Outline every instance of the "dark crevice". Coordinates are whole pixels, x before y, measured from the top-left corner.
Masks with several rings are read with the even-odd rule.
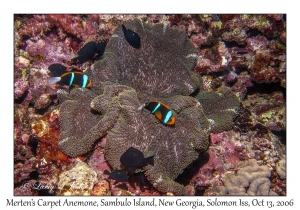
[[[50,190],[48,189],[39,189],[38,192],[39,196],[55,196],[55,192],[50,192]]]
[[[279,82],[275,83],[259,83],[253,82],[253,86],[247,88],[247,95],[251,95],[256,93],[263,94],[269,94],[273,92],[280,91],[283,93],[283,97],[285,101],[286,99],[286,90],[285,88],[281,86]]]
[[[203,196],[206,189],[208,189],[208,187],[202,186],[200,187],[196,187],[195,190],[195,196]]]
[[[277,136],[279,140],[282,144],[286,145],[286,131],[282,130],[280,131],[271,131],[273,134]]]
[[[183,172],[183,173],[178,176],[175,180],[175,182],[177,182],[186,186],[187,185],[189,184],[191,179],[198,173],[200,168],[209,161],[209,153],[207,152],[204,153],[199,155],[199,157],[186,168]]]
[[[49,110],[51,103],[48,107],[40,109],[35,109],[36,114],[43,115],[44,116]]]
[[[39,174],[38,171],[32,171],[29,176],[30,181],[31,179],[36,180],[40,179],[39,178]]]
[[[224,45],[225,43],[226,48],[234,48],[232,47],[243,48],[247,46],[245,45],[241,45],[239,44],[235,41],[230,41],[232,42],[224,41],[223,39]]]
[[[29,92],[30,91],[26,90],[21,97],[17,98],[14,99],[14,102],[18,104],[20,104],[24,101],[27,96]]]
[[[247,36],[248,38],[251,37],[263,36],[263,34],[257,29],[249,29],[247,32]]]
[[[196,97],[200,91],[200,88],[196,88],[198,89],[194,90],[194,92],[193,92],[188,96],[195,97]]]
[[[233,71],[233,68],[229,65],[226,67],[221,71],[209,73],[209,75],[213,76],[215,78],[227,75],[228,74],[232,71]]]
[[[32,153],[36,156],[37,155],[37,151],[39,140],[31,135],[29,139],[28,144],[31,148]]]
[[[211,49],[214,45],[215,44],[211,43],[208,45],[201,45],[199,46],[200,50],[207,49]]]

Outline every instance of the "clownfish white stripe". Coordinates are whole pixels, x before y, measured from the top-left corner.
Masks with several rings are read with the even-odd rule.
[[[88,80],[88,76],[84,74],[83,77],[83,85],[82,86],[83,88],[86,87]]]
[[[169,111],[168,112],[164,120],[165,125],[170,119],[172,115],[172,111],[171,110]]]
[[[157,104],[157,105],[151,113],[152,113],[152,114],[156,112],[156,110],[160,107],[160,103]]]
[[[74,78],[74,73],[71,73],[71,77],[69,85],[70,87],[72,85]]]

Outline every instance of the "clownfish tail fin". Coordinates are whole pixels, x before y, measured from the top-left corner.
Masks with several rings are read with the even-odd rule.
[[[139,107],[138,110],[142,110],[147,104],[145,103]]]
[[[48,84],[51,85],[52,85],[60,81],[61,79],[61,77],[52,77],[48,79]]]

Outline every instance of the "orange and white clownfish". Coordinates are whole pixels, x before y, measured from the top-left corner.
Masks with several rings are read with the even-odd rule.
[[[92,83],[88,76],[85,74],[81,72],[66,72],[60,76],[48,78],[48,84],[51,85],[55,84],[55,83],[59,82],[64,85],[72,86],[82,88],[86,88],[90,87]]]
[[[138,110],[142,110],[142,108],[144,108],[148,110],[153,114],[157,117],[156,118],[160,120],[163,124],[170,125],[174,125],[175,123],[175,117],[170,107],[163,103],[162,103],[155,100],[153,101],[151,101],[148,103],[143,104],[142,106],[138,108]]]

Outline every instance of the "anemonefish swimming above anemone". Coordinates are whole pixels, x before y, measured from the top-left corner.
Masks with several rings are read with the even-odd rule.
[[[171,126],[175,124],[175,117],[172,111],[169,106],[156,100],[154,100],[144,104],[142,106],[138,108],[138,110],[142,110],[144,108],[150,111],[151,111],[151,113],[155,115],[157,119],[159,119],[162,123],[167,125],[171,125]]]
[[[81,72],[67,72],[58,77],[52,77],[48,79],[48,84],[51,85],[55,84],[55,83],[59,82],[65,85],[77,87],[87,88],[91,86],[92,83],[88,76]]]
[[[65,67],[60,64],[52,64],[52,65],[48,67],[49,71],[55,76],[48,79],[48,84],[51,85],[52,85],[59,82],[60,84],[65,85],[77,87],[87,88],[91,86],[92,82],[91,81],[87,75],[80,71],[73,71],[67,72]]]

